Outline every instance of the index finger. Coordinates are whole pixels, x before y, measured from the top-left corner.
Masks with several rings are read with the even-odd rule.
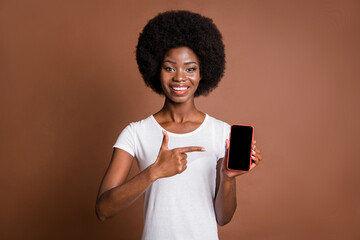
[[[198,151],[205,151],[205,148],[204,147],[194,146],[191,146],[187,147],[177,148],[177,152],[178,151],[181,153],[191,152]]]

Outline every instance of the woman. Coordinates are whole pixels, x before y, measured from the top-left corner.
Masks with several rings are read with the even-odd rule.
[[[96,205],[96,212],[99,220],[105,220],[130,205],[144,193],[145,222],[142,239],[218,239],[217,224],[224,225],[230,221],[236,209],[236,193],[235,178],[243,172],[231,172],[226,169],[229,129],[229,125],[202,112],[196,108],[194,100],[197,96],[206,95],[217,86],[224,73],[225,63],[224,47],[220,33],[211,20],[198,14],[186,11],[171,11],[160,14],[148,22],[139,38],[136,55],[139,69],[147,85],[165,97],[165,103],[160,111],[141,121],[129,124],[121,133],[115,145],[112,160],[101,184]],[[131,179],[126,180],[134,157],[137,161],[141,172]],[[261,161],[260,151],[253,145],[251,170]]]

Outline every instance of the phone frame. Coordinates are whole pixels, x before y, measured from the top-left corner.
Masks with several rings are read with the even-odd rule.
[[[252,148],[254,140],[254,129],[253,125],[245,124],[233,124],[230,126],[229,141],[229,148],[227,154],[227,160],[226,167],[228,171],[239,172],[246,172],[250,171],[252,161],[251,157],[252,153]],[[229,160],[230,148],[231,132],[233,126],[240,126],[251,127],[252,129],[252,134],[251,147],[249,159],[249,170],[245,170],[229,169]]]

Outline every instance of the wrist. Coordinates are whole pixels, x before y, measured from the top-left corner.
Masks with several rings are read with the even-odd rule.
[[[148,175],[148,176],[151,182],[153,182],[157,180],[159,178],[156,172],[155,164],[150,165],[147,169]]]
[[[228,171],[225,169],[224,168],[222,172],[221,170],[221,179],[226,182],[231,182],[235,180],[235,176],[229,176]]]

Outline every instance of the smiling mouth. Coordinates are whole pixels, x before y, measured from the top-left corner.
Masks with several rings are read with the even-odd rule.
[[[173,90],[171,91],[178,95],[182,95],[186,93],[189,88],[188,86],[183,87],[179,87],[171,86],[170,88]]]

